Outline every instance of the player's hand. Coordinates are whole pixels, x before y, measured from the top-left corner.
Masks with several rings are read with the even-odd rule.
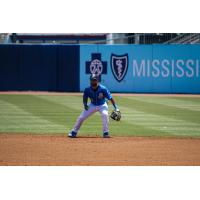
[[[114,105],[114,109],[117,113],[118,112],[120,111],[117,105]]]
[[[116,108],[115,111],[118,112],[120,111],[119,108]]]
[[[89,109],[89,106],[88,105],[84,105],[84,109],[87,110]]]

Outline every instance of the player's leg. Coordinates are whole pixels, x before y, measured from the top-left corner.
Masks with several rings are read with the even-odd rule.
[[[72,130],[68,135],[70,137],[76,137],[76,136],[78,132],[81,127],[82,123],[90,116],[95,112],[96,112],[96,109],[94,105],[90,104],[89,107],[89,109],[88,110],[84,110],[77,119],[77,120]]]
[[[109,122],[108,111],[108,106],[106,102],[105,105],[104,103],[101,107],[100,105],[100,109],[99,111],[101,114],[102,121],[102,125],[103,137],[107,138],[110,137],[109,134],[109,130],[108,126]]]

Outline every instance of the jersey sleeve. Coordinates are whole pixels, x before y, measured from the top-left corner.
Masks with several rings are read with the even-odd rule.
[[[83,96],[83,103],[84,105],[87,104],[88,96],[88,92],[87,87],[84,91]]]
[[[88,95],[87,88],[85,88],[83,95],[83,96],[88,97]]]
[[[112,96],[110,92],[106,87],[104,90],[104,94],[107,99],[110,100],[112,99]]]

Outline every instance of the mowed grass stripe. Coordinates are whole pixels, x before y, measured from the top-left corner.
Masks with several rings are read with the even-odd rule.
[[[177,98],[171,97],[155,97],[151,96],[147,98],[145,96],[144,98],[138,97],[133,97],[135,98],[134,99],[145,102],[150,103],[154,103],[167,106],[175,107],[181,109],[187,109],[192,111],[196,111],[200,112],[200,98],[196,98],[198,99],[196,101],[192,101],[191,98],[188,100],[188,97],[181,97]],[[133,99],[134,98],[127,97],[128,98]]]
[[[38,116],[35,116],[28,112],[11,103],[5,102],[7,101],[0,100],[0,111],[1,109],[0,116],[0,132],[10,132],[8,133],[15,132],[22,132],[27,133],[25,132],[32,133],[36,132],[41,133],[46,133],[46,131],[51,132],[59,131],[61,132],[66,127],[55,124],[54,124],[47,120],[42,119]]]
[[[0,100],[3,102],[0,106],[0,132],[7,127],[9,128],[10,132],[22,132],[45,133],[57,133],[64,134],[70,131],[83,108],[82,103],[82,96],[59,96],[37,95],[0,95]],[[137,98],[133,97],[129,98],[125,97],[114,97],[122,112],[122,121],[116,122],[110,119],[110,129],[111,135],[130,136],[168,136],[172,135],[179,136],[200,136],[200,131],[199,114],[200,112],[191,110],[187,108],[184,109],[166,105],[167,100],[161,104],[154,102],[160,102],[159,98],[155,97],[153,104],[150,98],[149,102],[143,101],[144,97],[141,96]],[[100,114],[96,113],[86,121],[81,128],[80,135],[102,135],[102,126]],[[110,113],[112,109],[112,105],[109,103]],[[14,123],[10,127],[10,120]],[[28,125],[25,127],[23,122]],[[187,116],[182,116],[183,114],[187,114]],[[198,105],[198,101],[194,102]],[[1,117],[6,115],[6,118]],[[191,100],[190,103],[192,105]]]
[[[48,133],[51,132],[59,133],[63,132],[65,133],[71,129],[72,125],[72,121],[75,121],[76,117],[75,114],[78,113],[77,110],[71,109],[67,107],[63,106],[58,103],[54,103],[47,100],[41,99],[40,97],[33,95],[0,95],[0,99],[6,101],[11,104],[15,105],[18,107],[31,115],[38,117],[41,119],[48,121],[55,126],[55,127],[54,131],[48,128],[47,127],[45,131]],[[55,128],[59,126],[64,128],[61,129]],[[38,129],[34,131],[38,132]],[[48,97],[51,98],[51,96]]]
[[[46,98],[38,96],[32,95],[0,95],[0,99],[3,99],[11,104],[14,104],[23,110],[31,115],[35,116],[48,121],[55,127],[54,129],[48,127],[44,130],[37,127],[37,123],[33,124],[29,124],[31,132],[36,132],[40,133],[42,130],[46,133],[61,133],[65,134],[69,132],[72,128],[75,123],[77,118],[82,110],[82,99],[80,96],[78,101],[75,101],[76,97],[62,96],[57,97],[55,103],[51,98],[53,97],[47,95]],[[97,113],[86,121],[85,124],[81,130],[84,136],[85,135],[96,133],[102,133],[102,129],[101,120]],[[21,126],[17,126],[15,132],[26,132],[27,129],[25,129]],[[55,128],[60,125],[62,128]],[[73,106],[76,109],[72,109]],[[69,103],[69,98],[71,100]]]
[[[147,102],[149,97],[143,97],[139,98],[133,97],[120,97],[122,98],[122,102],[121,100],[123,106],[129,106],[139,111],[162,116],[170,118],[177,120],[183,120],[187,122],[195,123],[196,124],[200,124],[200,112],[196,111],[194,111],[182,108],[172,107],[174,106],[163,105],[156,103],[155,104],[156,99],[153,104],[152,102]],[[144,101],[145,98],[147,99],[147,101]]]
[[[191,103],[192,101],[192,104],[197,103],[199,104],[200,100],[200,95],[197,97],[198,96],[194,97],[193,96],[187,97],[180,96],[178,97],[171,97],[171,98],[179,100],[189,101]]]
[[[46,133],[53,133],[54,130],[56,134],[57,133],[63,132],[65,133],[70,131],[83,108],[82,107],[82,97],[66,96],[50,96],[36,96],[26,95],[22,97],[10,95],[4,98],[13,103],[28,111],[27,113],[34,116],[40,116],[40,119],[47,119],[51,124],[55,124],[55,120],[54,115],[51,114],[52,110],[56,110],[57,116],[61,121],[64,117],[63,125],[67,127],[65,131],[64,128],[56,128],[56,125],[53,129],[47,125],[46,130],[40,128],[37,122],[32,124],[29,124],[31,132],[39,132],[43,131]],[[112,135],[154,135],[158,135],[161,133],[145,128],[146,127],[136,125],[132,126],[124,121],[120,122],[119,123],[111,120],[110,127],[110,131]],[[84,123],[80,131],[80,135],[102,135],[102,124],[100,115],[101,114],[97,113],[92,116],[86,121]],[[17,131],[25,132],[28,130],[23,126],[18,126],[11,129],[16,132],[14,129],[17,129]],[[31,119],[27,118],[28,121],[34,121]],[[61,110],[65,113],[63,114],[59,111]],[[23,114],[21,119],[23,122]],[[74,107],[74,110],[69,109]],[[66,112],[64,111],[66,107]]]
[[[62,125],[66,125],[67,120],[66,118],[67,116],[71,116],[71,113],[75,113],[78,111],[68,107],[60,105],[59,102],[57,103],[52,102],[48,100],[42,99],[40,97],[33,95],[16,95],[11,97],[11,95],[4,98],[7,102],[8,102],[16,105],[22,109],[36,116],[40,116],[42,118],[50,121],[54,123]],[[48,97],[51,98],[51,96]]]
[[[156,105],[156,103],[152,103],[146,102],[143,101],[143,97],[136,97],[138,98],[133,97],[129,98],[130,97],[123,97],[121,103],[121,108],[125,110],[125,116],[126,120],[129,120],[130,122],[139,124],[151,128],[149,129],[154,129],[171,134],[175,135],[194,136],[200,136],[200,124],[195,122],[195,123],[190,120],[186,120],[186,118],[182,119],[181,118],[175,116],[180,116],[182,112],[181,113],[182,109],[178,109],[174,108],[173,107],[169,110],[168,106],[164,106]],[[150,98],[146,97],[147,101]],[[126,116],[127,112],[129,114]],[[155,97],[156,101],[157,97]],[[140,98],[142,99],[140,102]],[[133,118],[132,120],[130,119]],[[134,121],[136,122],[131,122]]]
[[[131,135],[147,135],[145,136],[154,135],[158,135],[165,134],[165,132],[161,133],[161,130],[156,130],[143,125],[143,124],[130,123],[129,121],[127,122],[124,117],[121,122],[117,122],[110,120],[110,131],[112,135],[122,135],[126,134]],[[80,112],[83,110],[82,99],[82,97],[78,96],[67,96],[69,97],[63,96],[64,97],[58,96],[54,96],[50,98],[47,96],[41,96],[39,97],[48,100],[52,102],[58,102],[63,105],[77,110]],[[96,113],[96,114],[92,116],[84,122],[83,126],[81,127],[80,134],[86,135],[89,134],[101,134],[102,130],[101,117],[99,113]],[[112,108],[111,104],[110,107],[110,113],[112,109]],[[78,113],[77,118],[79,114],[80,113]]]
[[[171,136],[169,135],[191,136],[200,136],[200,125],[195,123],[187,122],[183,120],[179,120],[162,116],[139,111],[133,108],[121,106],[121,110],[123,110],[123,117],[125,121],[133,125],[134,127],[134,124],[139,125],[152,130],[156,131],[160,133],[159,135],[166,135]]]
[[[76,110],[76,113],[79,113],[82,109],[83,111],[82,97],[78,96],[50,96],[52,97],[45,95],[39,95],[41,96],[37,96],[37,97],[50,102],[61,105],[67,108],[67,109],[71,109]]]

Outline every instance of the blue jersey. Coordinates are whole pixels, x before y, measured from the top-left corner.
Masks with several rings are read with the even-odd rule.
[[[90,98],[92,104],[97,105],[95,106],[103,105],[105,102],[107,98],[108,100],[112,99],[112,95],[111,94],[106,87],[100,84],[99,83],[97,90],[93,90],[92,87],[89,87],[85,88],[84,93],[84,97],[85,99]]]

